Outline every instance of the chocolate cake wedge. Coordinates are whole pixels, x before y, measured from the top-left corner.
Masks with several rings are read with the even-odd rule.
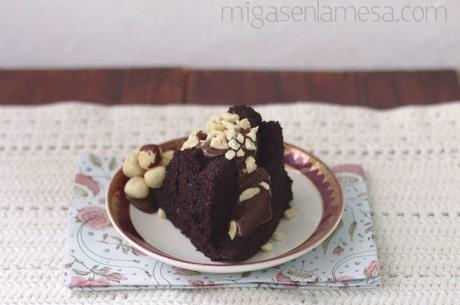
[[[166,174],[157,199],[156,205],[164,211],[168,219],[190,239],[194,246],[213,261],[239,261],[247,259],[256,254],[271,237],[292,199],[292,182],[284,169],[283,156],[284,151],[282,129],[278,122],[262,120],[260,114],[250,107],[242,106],[234,106],[221,116],[214,116],[209,120],[206,130],[199,130],[192,132],[180,151],[176,152],[166,169]]]

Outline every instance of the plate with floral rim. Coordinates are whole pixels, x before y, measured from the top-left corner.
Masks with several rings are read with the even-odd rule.
[[[162,219],[156,214],[144,213],[128,203],[124,198],[123,186],[126,182],[126,178],[119,169],[112,179],[107,192],[106,206],[110,220],[115,228],[133,247],[147,255],[162,262],[178,267],[201,272],[216,273],[229,273],[244,272],[273,267],[301,256],[315,248],[331,234],[337,226],[343,214],[344,202],[341,187],[335,176],[325,163],[313,155],[300,148],[285,142],[284,162],[287,172],[293,180],[292,188],[294,197],[291,206],[296,210],[296,217],[290,220],[282,220],[276,229],[285,234],[285,238],[280,241],[271,241],[274,250],[267,252],[260,252],[247,260],[239,262],[214,262],[195,249],[190,240],[186,237],[166,219]],[[161,144],[163,150],[176,150],[180,148],[185,139],[181,138]]]

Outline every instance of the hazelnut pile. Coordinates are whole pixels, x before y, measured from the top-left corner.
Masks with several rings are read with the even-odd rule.
[[[215,149],[225,151],[224,155],[227,160],[231,160],[236,157],[241,158],[245,158],[245,173],[252,173],[257,167],[256,162],[253,156],[257,149],[256,140],[257,136],[258,126],[252,128],[248,118],[240,119],[237,114],[227,112],[219,116],[217,115],[211,117],[207,124],[207,132],[199,130],[192,132],[182,146],[181,150],[191,149],[197,146],[206,144]]]
[[[163,152],[159,146],[154,144],[147,144],[138,148],[126,158],[123,164],[122,171],[124,175],[130,178],[124,188],[126,195],[134,199],[143,199],[149,196],[150,189],[156,189],[161,187],[166,174],[166,167],[172,159],[174,154],[173,150]]]

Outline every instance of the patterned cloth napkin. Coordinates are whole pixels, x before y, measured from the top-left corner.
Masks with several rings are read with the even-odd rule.
[[[340,165],[333,168],[343,188],[345,199],[345,208],[343,217],[334,233],[319,246],[310,252],[285,264],[262,270],[250,272],[227,274],[206,274],[170,266],[147,256],[138,251],[121,238],[111,224],[105,210],[105,195],[110,179],[121,164],[121,159],[102,157],[87,153],[81,157],[75,181],[74,195],[70,202],[68,251],[65,268],[65,284],[72,289],[126,289],[235,287],[314,288],[376,287],[381,285],[376,247],[372,234],[372,222],[366,186],[362,168],[356,165]]]

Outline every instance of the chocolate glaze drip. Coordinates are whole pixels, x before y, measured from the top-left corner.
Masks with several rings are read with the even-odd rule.
[[[235,221],[237,225],[237,235],[241,237],[249,236],[254,233],[259,226],[270,221],[272,217],[271,196],[271,192],[260,185],[261,182],[265,182],[270,185],[270,177],[266,170],[262,168],[258,168],[253,172],[248,174],[243,171],[246,168],[245,161],[249,156],[255,156],[256,152],[247,150],[244,146],[245,140],[250,129],[240,131],[244,138],[241,148],[245,152],[244,157],[235,157],[236,166],[239,168],[239,191],[240,193],[249,188],[258,187],[260,192],[253,197],[243,202],[238,202],[234,211],[231,219]],[[218,149],[211,147],[209,143],[205,142],[198,146],[204,156],[208,158],[218,157],[226,153],[227,149]]]
[[[199,146],[205,156],[208,158],[211,158],[219,156],[225,154],[227,150],[221,149],[217,149],[210,146],[209,143],[205,143]]]
[[[245,201],[238,203],[232,216],[236,223],[238,230],[237,235],[243,237],[248,236],[255,232],[260,225],[266,223],[271,220],[272,216],[271,199],[271,193],[259,184],[264,181],[270,185],[270,175],[262,168],[258,168],[250,174],[240,173],[240,193],[249,188],[254,187],[259,188],[260,192],[253,197]]]

